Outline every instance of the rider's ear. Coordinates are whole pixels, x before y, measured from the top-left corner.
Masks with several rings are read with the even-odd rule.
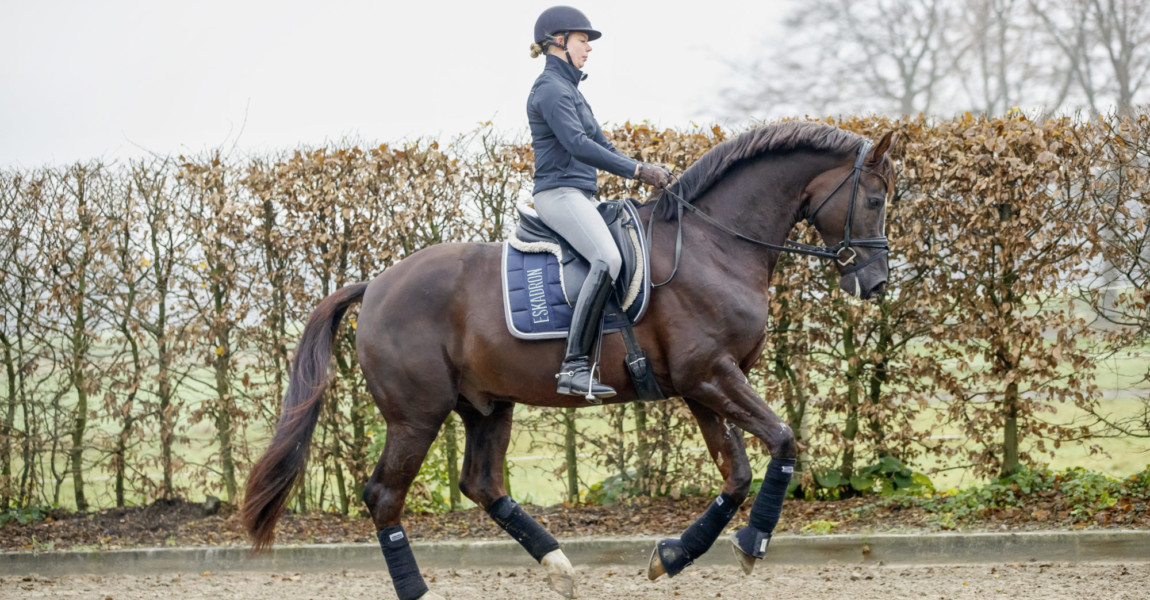
[[[874,147],[870,152],[865,161],[865,166],[872,167],[879,163],[885,154],[889,151],[893,144],[895,131],[888,131]]]

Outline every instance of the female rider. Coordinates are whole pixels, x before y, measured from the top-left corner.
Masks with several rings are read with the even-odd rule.
[[[608,229],[595,208],[597,168],[620,176],[638,179],[646,184],[661,188],[671,183],[670,171],[664,166],[638,162],[618,151],[605,137],[577,84],[587,76],[581,71],[591,50],[590,42],[602,36],[579,10],[564,5],[546,9],[536,21],[531,56],[545,55],[546,65],[533,86],[527,102],[527,110],[535,157],[533,200],[538,216],[590,262],[590,270],[577,298],[563,362],[558,373],[558,393],[596,398],[615,396],[615,390],[596,380],[589,363],[588,354],[597,335],[603,309],[621,266],[621,257]]]

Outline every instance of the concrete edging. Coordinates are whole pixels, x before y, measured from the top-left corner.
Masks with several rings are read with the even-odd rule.
[[[784,535],[773,538],[766,563],[812,565],[833,562],[843,564],[955,564],[1042,561],[1092,562],[1150,562],[1150,530],[1063,532],[892,534],[804,536]],[[264,555],[250,556],[247,547],[157,548],[0,554],[0,575],[37,574],[47,576],[90,573],[143,573],[225,571],[277,571],[298,572],[385,568],[377,544],[344,544],[281,546]],[[485,567],[528,567],[536,563],[513,541],[417,542],[412,545],[422,568]],[[646,567],[657,537],[629,537],[625,538],[579,538],[562,540],[564,551],[575,565]],[[697,563],[705,565],[734,565],[725,536]]]

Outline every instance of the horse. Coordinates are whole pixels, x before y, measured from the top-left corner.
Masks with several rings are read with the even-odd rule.
[[[680,537],[661,540],[652,552],[647,577],[675,576],[715,543],[748,495],[752,475],[744,444],[744,431],[763,441],[772,460],[752,506],[748,524],[732,537],[734,555],[747,574],[764,557],[797,456],[793,433],[748,381],[748,373],[760,357],[766,341],[771,276],[781,252],[788,250],[835,260],[841,290],[864,300],[882,295],[888,277],[885,207],[894,190],[895,171],[889,154],[893,131],[876,142],[839,128],[811,122],[788,122],[756,128],[716,145],[638,211],[649,232],[649,263],[656,279],[667,279],[652,292],[646,316],[634,327],[659,387],[668,398],[681,398],[696,419],[709,452],[724,480],[722,495]],[[557,394],[554,374],[565,347],[562,340],[525,341],[508,334],[502,306],[499,243],[447,243],[416,251],[370,281],[345,286],[319,302],[301,335],[275,436],[248,478],[242,518],[256,552],[271,546],[276,524],[301,477],[329,378],[333,339],[348,306],[361,301],[355,347],[371,395],[387,425],[383,452],[363,492],[397,596],[402,600],[439,599],[422,578],[401,522],[405,497],[445,419],[453,410],[462,418],[466,441],[459,486],[462,493],[485,510],[544,567],[551,589],[566,597],[574,597],[574,570],[556,539],[507,495],[502,471],[516,403],[552,407],[584,407],[586,399]],[[627,375],[622,337],[611,333],[602,340],[601,380],[620,392],[607,403],[630,402],[639,398]],[[818,231],[826,247],[787,242],[790,231],[804,219]]]

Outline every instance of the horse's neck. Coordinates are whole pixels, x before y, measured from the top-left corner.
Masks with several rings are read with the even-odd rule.
[[[809,155],[793,155],[764,157],[734,171],[701,196],[695,203],[700,209],[735,231],[753,239],[776,245],[782,245],[798,221],[803,191],[815,176],[829,168],[830,161],[813,159]],[[749,286],[765,290],[778,257],[778,252],[715,230],[710,225],[699,223],[688,228],[713,252],[721,253],[721,259],[715,263],[727,267],[727,276],[745,279]]]
[[[658,292],[676,298],[659,304],[668,312],[659,322],[673,331],[685,328],[726,345],[724,351],[742,364],[756,355],[761,346],[769,315],[770,277],[778,258],[777,251],[736,238],[686,211],[682,223],[664,221],[649,213],[642,216],[655,219],[651,258],[653,275],[659,281],[671,274],[674,264],[679,267],[672,284]],[[834,165],[805,155],[797,157],[777,157],[760,159],[730,172],[695,202],[699,209],[732,230],[754,239],[781,246],[796,222],[803,198],[803,192],[818,173]],[[676,231],[681,226],[682,234],[681,262],[674,257]]]

